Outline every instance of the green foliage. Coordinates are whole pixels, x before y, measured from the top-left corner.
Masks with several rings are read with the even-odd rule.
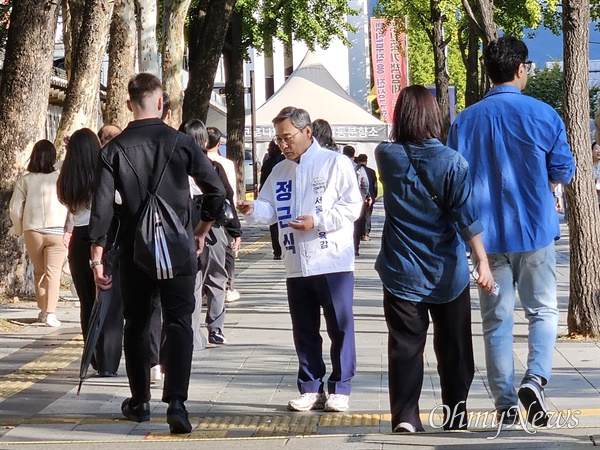
[[[547,67],[541,70],[536,69],[533,75],[529,77],[528,83],[524,93],[548,104],[555,109],[560,116],[563,117],[563,85],[564,77],[558,62],[555,62],[551,67]],[[594,119],[598,112],[598,102],[600,95],[600,85],[595,85],[589,88],[590,110],[590,118]]]
[[[346,0],[320,0],[316,1],[298,0],[238,0],[235,5],[236,11],[240,12],[244,18],[242,30],[244,51],[254,48],[261,52],[270,53],[269,43],[274,39],[287,43],[290,39],[303,42],[312,50],[317,46],[327,48],[332,39],[336,37],[347,44],[346,32],[352,32],[356,31],[346,20],[347,15],[357,15],[358,11],[351,9]]]
[[[12,0],[6,0],[2,1],[0,0],[0,48],[4,48],[6,44],[8,33],[10,14],[12,7]]]

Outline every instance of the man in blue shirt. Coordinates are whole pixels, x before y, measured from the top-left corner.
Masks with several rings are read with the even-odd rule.
[[[484,53],[484,64],[494,86],[482,101],[464,110],[450,129],[448,145],[458,150],[468,161],[473,179],[473,190],[483,228],[483,239],[494,279],[500,286],[499,294],[495,296],[480,289],[480,304],[484,336],[488,379],[495,401],[498,418],[506,425],[518,420],[518,400],[527,411],[527,420],[535,426],[547,426],[549,416],[544,399],[543,387],[549,381],[558,322],[556,291],[556,261],[554,243],[560,236],[558,217],[556,213],[552,191],[555,184],[569,184],[575,170],[574,160],[567,142],[564,124],[556,112],[547,104],[521,94],[526,85],[531,62],[527,60],[528,50],[523,42],[511,36],[503,36],[489,44]],[[515,293],[515,283],[529,324],[527,369],[517,394],[514,383],[513,336]]]

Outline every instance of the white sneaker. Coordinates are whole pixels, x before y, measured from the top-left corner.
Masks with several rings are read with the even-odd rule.
[[[349,395],[339,394],[330,394],[327,398],[327,400],[324,406],[324,411],[335,412],[342,412],[348,409],[349,405]]]
[[[46,317],[46,326],[53,327],[59,327],[61,326],[61,322],[59,321],[54,313],[48,313]]]
[[[303,412],[308,411],[315,409],[323,409],[324,405],[326,401],[326,397],[324,393],[305,393],[296,398],[289,401],[288,406],[288,410],[293,411],[299,411]]]
[[[416,428],[411,424],[407,422],[401,422],[394,428],[393,432],[396,433],[416,433]]]
[[[160,365],[157,365],[151,368],[151,383],[153,384],[162,382],[163,376]]]
[[[240,299],[241,296],[239,292],[235,289],[231,290],[227,290],[225,301],[227,303],[231,303],[236,301]]]
[[[41,309],[38,315],[38,319],[37,317],[38,322],[46,323],[47,312],[42,310]]]

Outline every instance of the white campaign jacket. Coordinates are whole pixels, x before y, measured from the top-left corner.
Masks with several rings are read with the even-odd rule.
[[[279,224],[279,240],[283,250],[287,278],[302,277],[354,270],[354,245],[353,241],[354,221],[359,217],[363,202],[357,183],[357,178],[350,159],[334,151],[322,149],[314,138],[313,143],[301,157],[299,163],[289,160],[284,160],[275,166],[261,190],[258,199],[254,201],[254,212],[246,218],[248,223]],[[294,230],[288,225],[289,221],[301,215],[312,215],[314,220],[314,229],[307,231]]]

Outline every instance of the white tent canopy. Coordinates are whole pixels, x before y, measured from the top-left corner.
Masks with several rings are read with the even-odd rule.
[[[255,134],[257,142],[269,142],[274,136],[275,132],[271,121],[284,107],[291,106],[304,109],[308,111],[312,120],[323,119],[328,121],[332,127],[334,138],[338,143],[380,142],[388,139],[388,126],[367,112],[341,87],[313,53],[309,51],[301,63],[277,92],[261,106],[256,110],[256,129]],[[251,140],[251,117],[247,115],[245,132],[247,142]]]

